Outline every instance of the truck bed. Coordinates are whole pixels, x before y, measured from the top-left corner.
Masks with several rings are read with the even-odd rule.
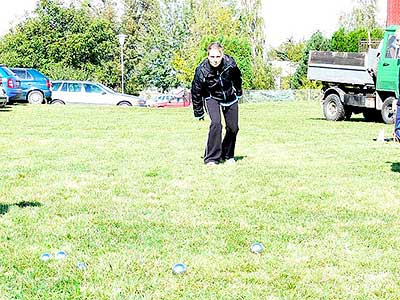
[[[315,80],[332,83],[339,83],[357,85],[374,85],[374,81],[372,75],[371,75],[377,53],[376,49],[370,49],[368,52],[358,53],[332,52],[328,51],[310,51],[309,57],[307,78],[311,80]]]

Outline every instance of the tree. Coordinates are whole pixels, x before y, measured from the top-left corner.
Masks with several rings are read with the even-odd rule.
[[[190,86],[196,65],[206,57],[204,41],[212,39],[222,41],[228,53],[235,57],[243,71],[244,88],[264,88],[271,85],[272,71],[265,58],[263,24],[260,14],[261,0],[72,0],[67,6],[60,0],[39,0],[34,13],[18,25],[0,41],[0,62],[13,66],[35,67],[53,79],[87,79],[100,81],[115,88],[120,85],[120,70],[118,33],[126,33],[127,37],[124,47],[126,92],[136,93],[144,88],[152,86],[163,90],[183,84]],[[124,11],[120,21],[116,8],[122,6]]]
[[[347,31],[351,31],[355,30],[359,28],[364,28],[368,30],[371,30],[379,26],[378,25],[376,20],[377,10],[377,0],[353,0],[355,3],[353,8],[351,12],[347,14],[346,13],[341,16],[339,20],[341,26]]]
[[[127,76],[126,81],[126,90],[132,93],[136,93],[144,88],[152,86],[158,88],[163,91],[180,84],[176,76],[176,72],[171,65],[171,61],[175,50],[180,47],[173,38],[179,30],[179,26],[174,26],[172,18],[167,14],[161,14],[161,7],[169,6],[172,10],[174,3],[152,0],[124,0],[124,12],[122,20],[122,31],[128,35],[128,39],[125,46]]]
[[[331,51],[346,52],[359,52],[359,45],[360,41],[368,39],[368,30],[364,28],[359,28],[350,32],[346,32],[344,27],[341,27],[340,29],[333,33],[331,40]],[[370,38],[379,40],[383,38],[383,29],[379,28],[375,28],[370,31]]]
[[[240,29],[239,33],[241,37],[244,36],[250,41],[252,58],[251,62],[252,66],[252,74],[251,89],[261,89],[272,88],[274,84],[272,67],[267,62],[267,58],[265,48],[264,22],[261,13],[261,0],[240,0],[238,6],[238,10],[240,14],[239,21],[240,19]]]
[[[261,0],[239,0],[238,9],[240,14],[239,18],[241,26],[239,32],[241,36],[247,36],[250,42],[252,49],[252,58],[260,57],[265,58],[264,52],[265,46],[264,23],[263,18],[261,15]]]
[[[257,0],[224,1],[220,0],[188,0],[184,2],[183,11],[184,24],[187,24],[187,32],[186,37],[180,50],[175,53],[172,63],[177,72],[177,76],[187,87],[191,83],[196,66],[208,55],[205,49],[207,46],[205,42],[218,41],[224,45],[226,54],[230,54],[238,61],[238,65],[242,68],[244,87],[249,88],[265,87],[264,82],[270,82],[270,69],[265,61],[264,48],[265,41],[264,39],[262,18],[260,16],[260,8],[261,2]],[[245,53],[249,56],[244,56],[240,56]],[[235,47],[237,50],[235,54]]]
[[[234,17],[234,10],[228,4],[224,4],[219,0],[189,0],[184,3],[183,12],[183,21],[187,26],[187,31],[185,39],[182,42],[181,48],[175,53],[172,62],[173,66],[177,71],[177,77],[188,87],[192,80],[196,66],[207,56],[205,50],[206,46],[202,45],[202,41],[211,37],[219,41],[228,39],[239,36],[238,32],[240,24],[238,20]]]
[[[37,5],[33,16],[20,23],[9,33],[3,39],[0,44],[0,60],[8,65],[14,66],[33,67],[43,72],[53,79],[90,79],[102,81],[107,84],[111,84],[115,82],[114,64],[116,56],[116,35],[113,25],[107,20],[100,18],[94,18],[90,15],[87,5],[76,7],[72,5],[65,8],[59,0],[40,0]]]
[[[311,82],[307,79],[307,69],[309,52],[312,50],[327,51],[330,49],[330,43],[328,39],[324,38],[321,32],[317,30],[306,43],[305,47],[302,53],[302,58],[298,68],[297,69],[291,80],[291,88],[295,89],[311,87],[316,84]]]
[[[269,54],[270,59],[295,62],[300,62],[302,58],[302,54],[305,46],[305,42],[300,42],[296,43],[293,39],[290,38],[275,49],[271,50]]]

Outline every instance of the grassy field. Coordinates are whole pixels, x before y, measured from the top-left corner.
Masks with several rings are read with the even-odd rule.
[[[374,142],[381,128],[389,138],[393,126],[366,122],[359,117],[346,122],[328,122],[323,119],[319,102],[273,102],[240,105],[241,117],[235,165],[204,166],[201,159],[209,123],[193,120],[191,108],[166,110],[108,107],[41,106],[17,105],[0,111],[0,299],[259,299],[400,299],[400,171],[399,144]],[[45,252],[53,253],[63,249],[68,255],[66,259],[43,262],[38,258]],[[188,268],[186,275],[172,275],[171,266],[178,262],[184,262]],[[248,250],[255,240],[265,244],[265,252],[258,256]],[[77,268],[77,262],[86,262],[87,268],[83,270]]]

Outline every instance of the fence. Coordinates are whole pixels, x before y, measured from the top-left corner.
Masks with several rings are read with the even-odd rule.
[[[381,40],[370,40],[372,41],[360,40],[358,46],[358,51],[361,52],[367,52],[369,48],[376,49],[378,49],[379,44]]]
[[[322,94],[321,90],[309,89],[302,90],[244,90],[244,96],[240,102],[243,103],[252,103],[272,101],[318,101],[322,98]],[[140,96],[146,99],[151,99],[156,95],[160,95],[160,93],[149,90],[141,93]],[[189,89],[185,89],[184,92],[180,94],[169,93],[170,95],[174,95],[178,97],[182,97],[182,94],[184,98],[191,102],[191,97]]]
[[[241,102],[246,103],[251,103],[271,101],[319,101],[322,96],[321,90],[308,89],[306,90],[249,90],[245,91],[245,96],[243,97]]]

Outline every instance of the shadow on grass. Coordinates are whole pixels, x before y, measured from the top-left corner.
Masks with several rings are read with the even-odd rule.
[[[363,118],[352,118],[348,120],[345,121],[348,122],[356,122],[371,123],[381,123],[383,122],[375,121],[368,121]]]
[[[321,117],[320,118],[314,117],[312,118],[308,118],[308,120],[317,121],[326,121],[326,119]]]
[[[234,159],[235,161],[239,161],[244,159],[248,156],[235,156]]]
[[[0,113],[3,112],[11,112],[12,111],[12,107],[8,105],[7,105],[4,107],[0,108]]]
[[[6,214],[11,206],[17,206],[21,208],[30,207],[38,207],[42,206],[42,204],[38,202],[33,202],[21,201],[21,202],[13,204],[0,204],[0,215],[2,215]]]
[[[391,169],[393,172],[397,172],[400,173],[400,163],[396,162],[392,163],[391,164]]]
[[[352,118],[348,120],[343,120],[343,122],[350,122],[355,123],[360,122],[367,123],[365,122],[372,123],[383,123],[381,122],[371,122],[371,121],[369,122],[367,121],[363,118]],[[326,121],[324,122],[328,121],[324,118],[323,117],[319,118],[309,118],[309,120],[316,121]]]
[[[10,105],[15,106],[29,106],[30,104],[26,101],[14,101],[10,103]]]
[[[234,156],[234,160],[237,161],[243,160],[244,159],[248,157],[246,156]],[[202,159],[204,159],[204,156],[201,156]]]

